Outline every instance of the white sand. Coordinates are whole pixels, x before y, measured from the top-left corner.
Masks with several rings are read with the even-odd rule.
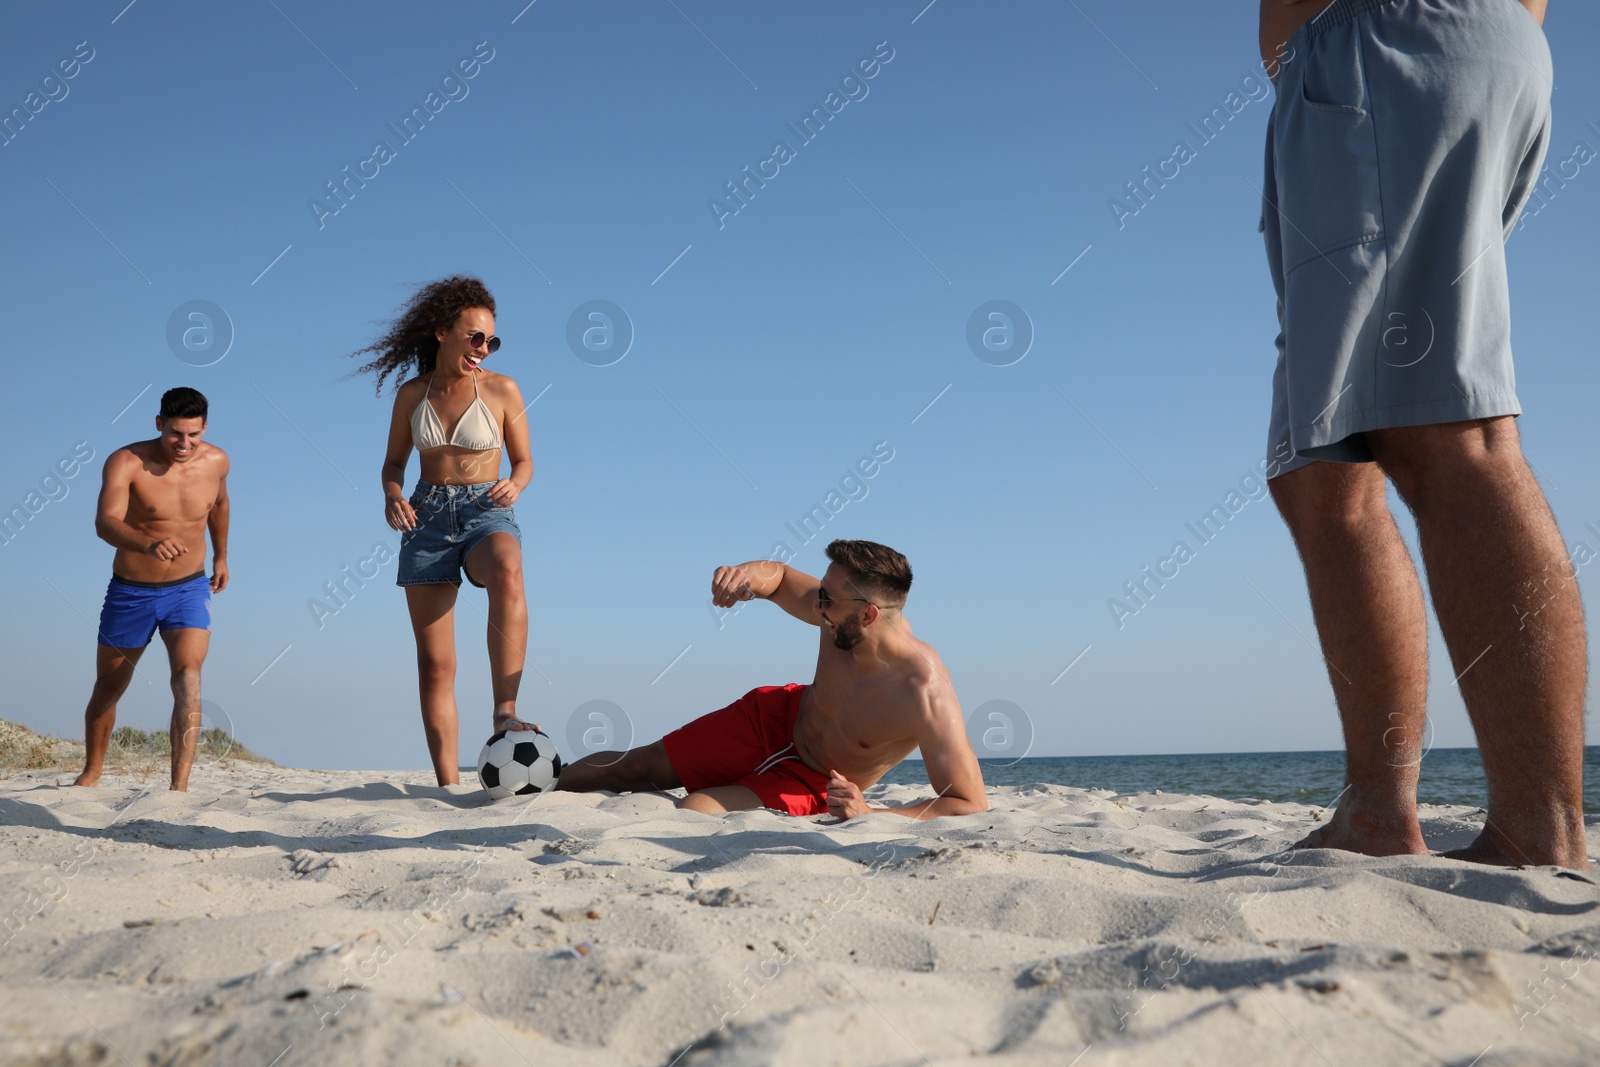
[[[675,810],[664,796],[555,795],[488,805],[475,788],[437,789],[423,775],[308,771],[241,764],[198,768],[189,795],[111,775],[97,791],[62,788],[71,776],[31,771],[0,782],[0,1062],[7,1064],[536,1064],[962,1064],[982,1053],[1016,1064],[1509,1064],[1600,1063],[1600,912],[1595,882],[1546,869],[1494,870],[1441,859],[1372,859],[1331,852],[1279,853],[1312,825],[1313,808],[1175,795],[1123,796],[1051,785],[992,791],[988,815],[917,823],[889,814],[840,823],[755,812],[719,819]],[[1428,808],[1424,828],[1434,848],[1471,839],[1473,810]],[[893,786],[876,794],[891,803],[913,800],[918,791]],[[1600,851],[1600,819],[1589,819],[1590,854]]]

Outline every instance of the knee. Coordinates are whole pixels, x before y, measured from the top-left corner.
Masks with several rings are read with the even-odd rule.
[[[131,679],[127,677],[112,676],[96,678],[92,692],[92,701],[98,704],[105,703],[115,703],[126,692]]]
[[[175,690],[184,690],[199,686],[201,679],[201,666],[197,663],[174,663],[171,668],[170,676],[172,685]]]
[[[678,809],[694,811],[705,814],[723,814],[725,810],[718,802],[702,792],[694,792],[676,801],[675,805]]]
[[[1513,418],[1502,418],[1374,431],[1367,435],[1377,461],[1405,501],[1412,507],[1425,506],[1435,485],[1454,491],[1462,488],[1490,491],[1515,484],[1527,472]]]
[[[1386,484],[1382,473],[1372,464],[1317,463],[1282,475],[1267,483],[1275,504],[1297,543],[1366,536],[1376,521],[1392,522],[1386,498]]]
[[[524,577],[520,560],[509,560],[496,567],[493,574],[488,578],[486,585],[488,592],[493,596],[510,601],[520,600],[524,595]]]
[[[454,655],[439,654],[418,650],[418,672],[420,682],[425,686],[448,685],[453,683],[456,672],[456,663]]]

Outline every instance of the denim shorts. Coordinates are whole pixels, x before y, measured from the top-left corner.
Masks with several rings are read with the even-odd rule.
[[[510,533],[521,544],[520,529],[515,521],[513,507],[494,506],[486,494],[495,482],[462,485],[437,485],[420,481],[408,501],[417,516],[417,525],[402,534],[396,584],[400,586],[442,583],[460,584],[468,554],[484,538],[495,533]],[[467,578],[474,586],[483,587],[468,574]]]
[[[1365,431],[1520,414],[1511,360],[1509,295],[1504,245],[1537,180],[1550,136],[1551,56],[1538,22],[1515,0],[1338,0],[1288,40],[1267,135],[1261,228],[1277,297],[1280,328],[1269,432],[1269,454],[1295,456],[1279,473],[1315,460],[1371,461]]]

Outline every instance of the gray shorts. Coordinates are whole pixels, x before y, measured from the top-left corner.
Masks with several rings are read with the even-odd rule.
[[[1295,32],[1287,44],[1267,133],[1261,228],[1277,296],[1280,329],[1269,433],[1269,456],[1293,455],[1278,474],[1316,460],[1371,461],[1364,431],[1520,414],[1511,360],[1509,303],[1504,244],[1538,177],[1550,134],[1551,57],[1539,24],[1514,0],[1339,0]]]

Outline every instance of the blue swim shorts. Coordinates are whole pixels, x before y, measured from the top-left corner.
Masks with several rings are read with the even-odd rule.
[[[1371,461],[1365,431],[1521,414],[1512,369],[1505,242],[1538,177],[1550,136],[1551,59],[1539,24],[1514,0],[1338,0],[1296,31],[1286,44],[1267,132],[1261,228],[1277,297],[1279,322],[1268,454],[1294,456],[1279,474],[1315,460]]]
[[[402,534],[396,584],[402,586],[441,583],[460,584],[469,552],[488,535],[502,532],[511,534],[521,544],[520,529],[515,520],[513,507],[497,507],[487,498],[487,491],[496,483],[490,482],[462,485],[437,485],[420,481],[408,502],[417,515],[417,526]],[[467,578],[473,585],[483,588],[468,572]]]
[[[113,576],[109,583],[99,623],[98,644],[114,648],[145,648],[158,628],[163,632],[185,628],[210,629],[210,583],[205,571],[189,577],[162,583],[141,583]]]

